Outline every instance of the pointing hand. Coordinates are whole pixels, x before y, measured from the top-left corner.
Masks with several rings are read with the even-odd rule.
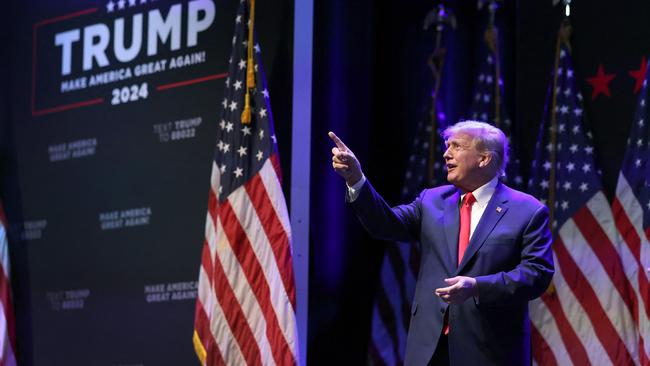
[[[359,162],[354,154],[333,132],[329,132],[328,135],[336,145],[336,147],[332,148],[332,166],[337,173],[344,178],[348,186],[352,186],[360,180],[363,176]]]

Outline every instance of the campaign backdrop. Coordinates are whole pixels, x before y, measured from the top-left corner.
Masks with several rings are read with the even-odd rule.
[[[209,182],[221,96],[226,81],[238,0],[144,0],[60,1],[32,0],[7,4],[4,17],[3,96],[2,112],[3,192],[9,225],[20,365],[191,365],[197,363],[191,343],[200,259],[208,200]],[[283,169],[289,174],[291,62],[290,53],[292,10],[290,0],[257,5],[257,28],[274,108]]]

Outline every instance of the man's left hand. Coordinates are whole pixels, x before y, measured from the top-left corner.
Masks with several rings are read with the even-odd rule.
[[[462,276],[458,276],[444,280],[450,286],[436,289],[434,293],[446,302],[452,304],[461,304],[470,297],[478,295],[478,289],[476,281],[474,278]]]

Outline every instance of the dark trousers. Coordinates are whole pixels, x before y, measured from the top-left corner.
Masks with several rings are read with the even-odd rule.
[[[449,366],[450,364],[449,359],[449,355],[448,336],[443,334],[440,337],[440,338],[435,351],[428,365],[431,366]]]

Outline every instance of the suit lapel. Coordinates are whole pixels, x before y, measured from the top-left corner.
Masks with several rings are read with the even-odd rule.
[[[455,265],[458,260],[458,244],[460,219],[459,206],[460,192],[458,190],[445,199],[444,224],[444,228],[448,249],[448,260],[444,263],[453,263],[449,268],[451,273],[456,266]]]
[[[460,273],[467,264],[483,244],[496,225],[505,214],[508,209],[507,203],[508,199],[503,188],[503,184],[499,183],[496,188],[494,193],[487,206],[471,238],[468,246],[463,256],[463,259],[458,268],[456,274]]]

